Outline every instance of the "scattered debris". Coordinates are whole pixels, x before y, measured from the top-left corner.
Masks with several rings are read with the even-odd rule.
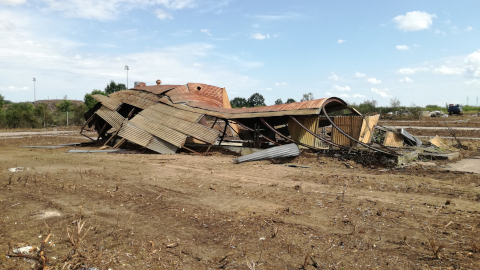
[[[279,158],[292,157],[300,155],[300,150],[297,145],[292,143],[286,145],[274,147],[258,152],[254,153],[234,159],[233,162],[238,164],[239,163],[253,161],[268,159],[274,159]]]
[[[13,168],[9,168],[8,171],[11,172],[20,172],[24,170],[24,168],[22,167],[17,167]]]
[[[73,150],[68,150],[67,153],[108,153],[117,152],[121,152],[130,151],[127,149],[115,149],[97,150],[83,150],[71,149]]]

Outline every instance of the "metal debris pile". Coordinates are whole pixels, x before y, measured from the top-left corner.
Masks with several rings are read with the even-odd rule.
[[[212,146],[239,146],[253,148],[265,148],[293,143],[301,148],[317,150],[340,149],[358,153],[369,152],[376,152],[391,156],[401,156],[395,149],[405,145],[419,147],[422,142],[404,130],[396,131],[377,125],[380,115],[364,116],[354,109],[349,107],[342,99],[334,97],[294,103],[250,108],[232,108],[225,88],[196,83],[189,83],[185,85],[158,85],[148,86],[141,84],[131,89],[120,91],[107,96],[92,95],[99,103],[85,114],[86,123],[79,132],[86,137],[86,129],[96,131],[100,140],[107,146],[117,149],[127,142],[163,154],[174,154],[181,148],[200,155],[199,146],[203,146],[204,154],[208,152]],[[380,130],[383,134],[381,140],[373,136]]]

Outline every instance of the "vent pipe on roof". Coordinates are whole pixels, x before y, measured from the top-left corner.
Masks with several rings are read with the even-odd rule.
[[[163,82],[161,80],[157,79],[156,82],[157,85],[159,85]]]
[[[137,82],[139,81],[135,82],[134,83],[134,87],[141,86],[145,86],[147,85],[143,82]]]

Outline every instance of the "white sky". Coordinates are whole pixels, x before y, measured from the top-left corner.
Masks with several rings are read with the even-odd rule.
[[[380,105],[388,105],[390,98],[395,97],[408,106],[414,103],[418,105],[454,103],[475,104],[480,92],[480,21],[478,17],[479,0],[449,1],[444,0],[406,1],[353,0],[325,1],[310,0],[298,1],[272,0],[254,1],[222,0],[0,0],[0,94],[11,101],[33,101],[33,77],[36,78],[36,99],[58,98],[83,99],[84,94],[95,89],[103,89],[110,80],[126,84],[125,64],[129,66],[129,87],[136,81],[143,81],[152,86],[158,78],[165,84],[204,83],[226,88],[231,99],[238,96],[247,98],[255,92],[261,93],[269,106],[279,97],[284,101],[289,98],[300,99],[304,93],[312,92],[315,98],[337,96],[349,102],[359,103],[367,99],[376,99]]]

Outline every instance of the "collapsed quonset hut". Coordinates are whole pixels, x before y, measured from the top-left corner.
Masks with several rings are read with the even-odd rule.
[[[394,151],[380,145],[371,143],[374,130],[380,116],[363,116],[354,109],[348,107],[345,101],[335,97],[278,105],[248,108],[232,108],[225,88],[197,83],[189,83],[185,85],[162,85],[157,80],[157,85],[149,86],[142,84],[133,88],[113,93],[108,96],[92,95],[99,103],[85,114],[86,123],[80,132],[83,136],[86,127],[93,129],[98,133],[98,137],[106,140],[105,144],[109,144],[116,148],[126,141],[136,144],[162,154],[175,153],[181,148],[192,151],[185,143],[216,145],[222,144],[228,133],[252,147],[260,147],[265,144],[280,145],[293,142],[302,147],[319,150],[333,147],[357,152],[358,146],[391,155],[397,155]]]

